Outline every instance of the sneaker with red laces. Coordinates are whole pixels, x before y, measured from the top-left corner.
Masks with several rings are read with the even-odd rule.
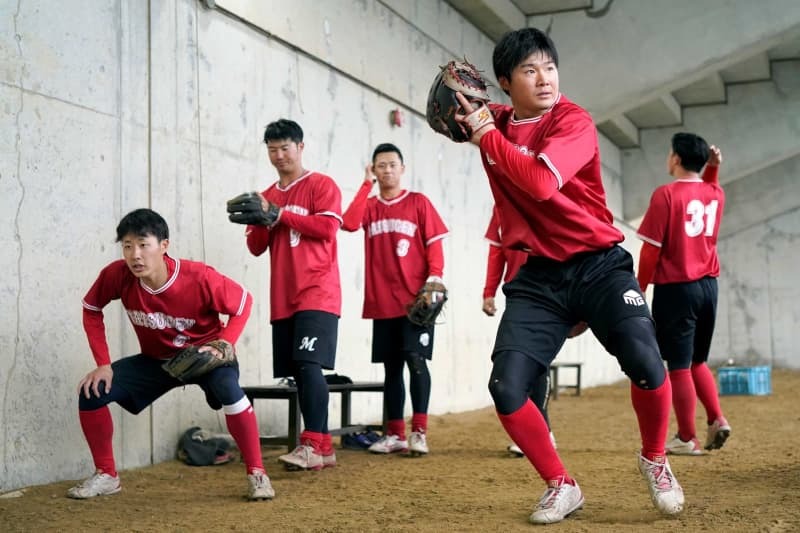
[[[639,469],[648,486],[653,504],[662,514],[673,515],[680,513],[684,507],[684,491],[671,471],[668,460],[665,456],[656,457],[654,461],[649,460],[639,454],[638,461]]]
[[[559,522],[583,506],[584,498],[578,484],[573,480],[573,484],[555,480],[548,483],[548,487],[541,498],[533,512],[529,518],[530,522],[536,524],[547,524]]]
[[[688,441],[683,441],[677,433],[673,439],[667,442],[665,446],[666,451],[668,454],[679,455],[702,455],[703,451],[697,438],[692,438]]]
[[[286,470],[321,470],[323,467],[323,458],[321,454],[317,453],[311,445],[307,444],[301,444],[291,452],[287,454],[279,456],[278,460],[284,463]]]
[[[724,417],[718,417],[713,423],[708,426],[706,442],[704,446],[706,450],[720,449],[731,435],[731,428],[727,421]]]
[[[336,467],[337,463],[336,455],[334,451],[331,451],[329,455],[322,454],[322,467],[327,468]]]

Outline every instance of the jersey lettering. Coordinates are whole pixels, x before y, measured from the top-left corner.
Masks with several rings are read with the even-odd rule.
[[[412,237],[415,235],[417,229],[417,225],[410,221],[401,219],[382,219],[371,222],[369,226],[369,236],[371,237],[382,234],[394,232],[403,234]]]
[[[706,236],[713,237],[716,221],[716,215],[718,204],[718,200],[712,200],[708,205],[704,205],[702,201],[695,199],[690,201],[687,205],[686,213],[692,218],[684,223],[684,227],[686,234],[690,237],[697,237],[704,233]]]
[[[125,310],[132,324],[137,326],[161,330],[169,328],[173,328],[179,331],[183,331],[192,327],[197,322],[193,319],[187,318],[173,317],[160,312],[146,313],[142,311],[132,310]]]

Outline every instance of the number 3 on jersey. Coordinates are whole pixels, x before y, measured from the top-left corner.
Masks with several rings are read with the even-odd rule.
[[[709,237],[713,236],[716,222],[716,216],[718,205],[718,200],[712,200],[707,206],[701,201],[696,199],[690,201],[687,206],[686,213],[692,218],[684,223],[684,228],[688,237],[696,237],[702,234]]]

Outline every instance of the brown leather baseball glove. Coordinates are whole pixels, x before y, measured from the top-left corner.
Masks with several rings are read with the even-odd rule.
[[[233,366],[236,362],[236,358],[232,344],[223,340],[215,340],[200,346],[191,346],[182,350],[162,365],[163,369],[172,376],[184,383],[188,383],[218,367],[225,366]],[[212,347],[223,356],[217,357],[212,351],[199,351],[204,346]]]
[[[430,326],[434,325],[436,319],[441,312],[444,305],[447,300],[447,289],[441,281],[427,281],[423,287],[419,290],[415,299],[408,307],[407,312],[407,317],[412,323],[423,326]]]
[[[435,78],[429,92],[427,103],[426,118],[432,129],[456,142],[465,142],[469,141],[474,131],[481,126],[480,120],[493,122],[493,118],[485,104],[490,100],[487,88],[487,84],[476,67],[465,60],[461,61],[452,60],[443,66]],[[456,98],[456,92],[460,92],[466,99],[472,103],[476,112],[469,114],[474,119],[469,121],[468,126],[456,121],[456,113],[465,114],[460,104]]]

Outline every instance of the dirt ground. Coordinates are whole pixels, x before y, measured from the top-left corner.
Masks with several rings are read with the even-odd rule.
[[[245,502],[246,480],[240,462],[214,467],[189,467],[177,461],[122,472],[123,492],[87,501],[68,500],[64,495],[72,481],[26,488],[19,498],[0,498],[0,531],[273,531],[282,532],[305,531],[526,531],[536,527],[526,521],[544,488],[527,460],[510,457],[505,451],[508,440],[491,407],[475,411],[431,417],[429,427],[430,456],[420,458],[372,455],[363,451],[338,450],[339,466],[319,472],[286,472],[275,462],[281,448],[264,448],[265,463],[278,496],[271,502]],[[656,531],[696,531],[779,532],[800,531],[800,409],[800,372],[774,371],[772,396],[722,396],[722,404],[734,432],[723,449],[700,457],[672,457],[673,470],[685,488],[687,508],[679,518],[663,518],[654,510],[635,464],[638,434],[626,383],[584,390],[579,398],[566,391],[551,403],[551,416],[561,457],[586,494],[585,508],[560,524],[547,526],[549,531],[609,532]],[[698,428],[706,422],[698,415]]]

